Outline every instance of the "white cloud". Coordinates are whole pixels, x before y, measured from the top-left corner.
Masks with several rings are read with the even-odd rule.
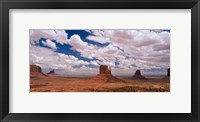
[[[54,52],[52,49],[49,49],[41,47],[30,45],[30,63],[33,64],[37,64],[43,68],[47,68],[58,69],[68,70],[72,69],[73,66],[78,66],[87,65],[90,63],[82,60],[79,60],[78,58],[71,55],[67,55],[59,53]]]
[[[74,36],[70,36],[72,37],[66,42],[71,45],[73,49],[74,48],[76,50],[81,50],[85,48],[89,48],[86,46],[89,46],[88,43],[85,42],[81,40],[80,36],[78,35],[72,35]]]
[[[55,30],[56,34],[55,40],[59,43],[63,45],[64,44],[66,43],[68,36],[68,34],[63,30]]]
[[[52,41],[47,39],[46,41],[42,41],[43,44],[53,49],[57,49],[56,44],[56,43]]]
[[[75,68],[70,71],[67,72],[67,74],[72,75],[76,75],[85,76],[83,75],[88,76],[94,76],[98,74],[99,72],[99,68],[91,68],[84,66],[83,66],[79,68]]]
[[[126,69],[122,68],[112,68],[111,71],[112,69],[112,74],[115,76],[126,76],[130,77],[133,76],[136,70],[135,68]]]
[[[89,35],[87,38],[96,42],[101,43],[109,43],[114,46],[116,46],[124,51],[123,52],[122,54],[116,54],[118,55],[113,54],[112,56],[117,56],[115,57],[119,59],[119,67],[124,68],[132,67],[131,66],[132,64],[135,65],[140,68],[145,67],[145,68],[158,67],[165,67],[165,68],[169,67],[170,59],[170,33],[165,31],[159,30],[154,31],[152,30],[87,30],[93,35]],[[125,61],[125,57],[129,57],[129,59]]]
[[[63,30],[45,30],[34,29],[30,30],[30,42],[31,44],[35,44],[35,43],[39,42],[40,39],[43,38],[50,40],[54,40],[58,43],[62,44],[66,43],[68,37],[66,32]]]
[[[92,61],[89,63],[95,66],[100,66],[99,62],[95,61]]]
[[[168,68],[170,65],[170,33],[165,31],[159,30],[97,30],[88,30],[86,31],[92,34],[86,38],[89,40],[103,44],[107,43],[109,45],[103,47],[91,44],[87,42],[83,41],[79,35],[72,35],[68,40],[68,34],[63,30],[30,30],[30,37],[31,47],[30,51],[31,63],[38,64],[45,68],[51,68],[63,70],[69,74],[73,72],[80,75],[82,71],[86,71],[83,73],[93,75],[98,73],[98,68],[90,68],[86,66],[91,64],[97,67],[102,64],[108,65],[112,67],[114,75],[118,75],[122,74],[127,75],[132,75],[136,69],[157,69]],[[64,44],[68,44],[72,46],[72,50],[79,52],[81,56],[93,60],[89,62],[81,60],[74,56],[57,53],[52,50],[57,48],[55,42],[50,40],[54,40],[62,45]],[[46,49],[41,47],[33,46],[33,44],[37,43],[40,38],[46,38],[47,40],[41,42],[45,45],[53,49]],[[75,68],[72,66],[83,66],[80,68]],[[115,65],[117,61],[118,65]],[[150,72],[146,72],[147,74]]]

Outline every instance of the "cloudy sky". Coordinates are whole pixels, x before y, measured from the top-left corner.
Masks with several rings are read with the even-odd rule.
[[[35,64],[40,66],[45,73],[49,72],[51,69],[55,69],[55,72],[59,74],[78,75],[88,75],[90,76],[98,74],[99,69],[99,65],[104,64],[110,66],[112,69],[112,74],[120,76],[132,76],[137,69],[141,70],[143,75],[166,75],[166,71],[170,64],[170,30],[37,30],[33,29],[35,30],[30,30],[30,64]]]

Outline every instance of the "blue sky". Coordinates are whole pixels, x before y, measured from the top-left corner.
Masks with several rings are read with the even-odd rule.
[[[94,75],[98,73],[98,69],[99,65],[104,64],[109,66],[113,68],[113,74],[118,75],[123,75],[128,76],[133,74],[136,69],[141,69],[145,75],[162,75],[166,74],[166,70],[170,65],[170,30],[30,30],[30,63],[42,66],[43,72],[47,72],[52,69],[55,69],[57,73],[67,74],[82,75]]]
[[[82,57],[79,52],[75,51],[71,49],[72,47],[71,45],[67,44],[63,44],[63,45],[59,43],[56,42],[56,40],[50,40],[55,43],[57,48],[55,51],[55,52],[62,53],[68,55],[72,55],[76,57],[81,60],[87,61],[91,61],[95,59],[89,59],[86,57]],[[86,37],[90,35],[91,34],[84,30],[66,30],[64,31],[68,34],[68,38],[69,38],[74,35],[76,34],[80,36],[80,37],[83,41],[88,43],[94,45],[101,47],[105,47],[105,46],[109,45],[109,43],[105,43],[103,44],[90,40],[89,41]],[[45,38],[41,38],[38,43],[37,43],[34,45],[42,47],[50,49],[52,48],[48,46],[43,44],[42,41],[45,41],[45,43],[47,39]]]

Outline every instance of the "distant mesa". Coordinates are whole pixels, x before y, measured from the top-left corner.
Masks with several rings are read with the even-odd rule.
[[[168,68],[167,71],[167,76],[170,77],[170,68]]]
[[[51,70],[48,74],[56,74],[54,70],[55,69]]]
[[[165,80],[170,81],[170,68],[166,69],[167,71],[166,75],[162,78]]]
[[[145,77],[141,75],[141,71],[140,70],[136,70],[136,71],[133,77],[131,78],[140,80],[141,78],[141,80],[146,79]]]
[[[113,76],[111,72],[111,66],[109,69],[107,65],[100,65],[99,70],[99,74],[92,78],[91,80],[94,80],[96,82],[123,82],[123,80],[121,80]]]
[[[35,65],[31,64],[30,67],[30,75],[31,77],[40,76],[46,76],[43,72],[42,74],[42,70],[40,66]]]

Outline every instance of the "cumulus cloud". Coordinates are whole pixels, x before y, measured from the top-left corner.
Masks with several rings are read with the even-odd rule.
[[[152,69],[167,69],[170,65],[170,32],[159,30],[85,30],[91,34],[85,38],[88,40],[102,44],[106,44],[103,46],[96,45],[83,40],[79,35],[75,34],[68,38],[68,34],[63,30],[30,30],[30,59],[31,63],[37,64],[45,68],[51,68],[59,70],[68,74],[72,74],[74,73],[80,75],[83,70],[85,75],[94,75],[98,73],[98,66],[103,64],[104,65],[108,65],[112,67],[112,71],[114,75],[133,75],[136,69],[141,69],[144,73],[148,74],[155,73],[150,71]],[[63,54],[53,51],[57,49],[56,44],[53,40],[62,45],[67,44],[71,46],[71,50],[78,52],[80,56],[89,59],[90,61],[81,60],[77,57],[70,55]],[[41,43],[53,49],[48,49],[43,47],[39,47],[35,45],[42,38],[48,39]],[[96,66],[94,67],[89,67],[89,65]],[[75,66],[79,66],[79,68],[75,68]]]
[[[56,36],[54,37],[57,42],[63,45],[64,44],[66,43],[68,36],[68,34],[63,30],[54,30],[56,34]]]
[[[150,30],[87,30],[92,34],[87,37],[87,38],[93,41],[100,43],[109,43],[119,48],[118,49],[123,49],[123,54],[121,55],[117,55],[116,58],[118,57],[119,65],[119,67],[123,68],[127,68],[132,66],[130,65],[135,65],[139,68],[144,68],[161,67],[165,67],[165,68],[169,67],[170,57],[170,33],[165,31],[159,30],[154,30],[156,31]],[[130,57],[127,61],[125,57]]]
[[[112,45],[112,44],[107,45],[109,46],[101,47],[94,45],[88,43],[83,41],[80,37],[79,35],[73,35],[69,40],[68,38],[67,44],[71,45],[72,46],[72,50],[74,50],[80,53],[81,56],[84,57],[91,59],[97,59],[103,62],[104,60],[104,62],[114,58],[114,60],[116,55],[122,55],[122,51],[117,48],[117,47]],[[115,56],[113,56],[114,54]],[[110,64],[109,62],[108,64]]]
[[[56,49],[57,48],[55,42],[52,41],[47,39],[46,41],[42,41],[43,44],[53,49]]]
[[[33,44],[38,43],[41,38],[44,38],[50,40],[54,40],[58,43],[62,44],[66,43],[68,37],[67,32],[66,34],[64,30],[45,30],[33,29],[31,30],[30,31],[30,43]]]
[[[68,40],[68,44],[70,44],[71,45],[73,49],[77,50],[81,50],[85,48],[89,48],[86,46],[89,46],[87,42],[82,41],[79,35],[74,35]]]
[[[43,47],[35,46],[31,45],[30,48],[30,63],[32,64],[36,64],[42,67],[43,68],[61,69],[66,70],[70,70],[74,67],[72,66],[78,66],[87,65],[90,63],[82,60],[79,60],[78,58],[71,55],[67,55],[59,53],[54,52],[52,49],[48,49]]]
[[[78,68],[74,68],[74,69],[70,71],[69,70],[67,74],[72,75],[77,74],[75,75],[86,76],[94,76],[98,74],[99,72],[99,68],[92,68],[85,66],[80,67],[78,70]]]

